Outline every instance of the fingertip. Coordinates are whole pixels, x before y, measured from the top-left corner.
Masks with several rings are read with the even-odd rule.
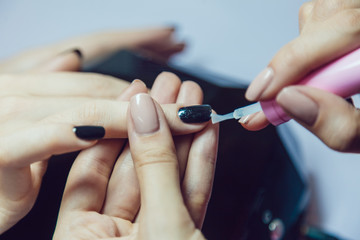
[[[173,73],[164,71],[157,76],[151,90],[151,96],[157,101],[162,104],[171,103],[175,102],[178,95],[181,84],[181,81],[179,77]]]
[[[46,63],[39,67],[38,72],[43,72],[64,71],[78,71],[80,70],[82,65],[83,55],[80,49],[79,48],[75,48],[73,49],[67,50],[61,53],[54,58],[50,60]]]
[[[179,103],[187,105],[188,104],[201,104],[203,100],[203,92],[200,86],[200,85],[193,81],[191,81],[187,80],[189,81],[184,81],[181,85],[180,89],[176,102]]]
[[[269,125],[269,122],[266,117],[264,113],[262,112],[263,111],[259,112],[240,118],[238,122],[246,129],[250,131],[257,131],[263,129]]]
[[[259,73],[252,82],[249,86],[245,93],[245,98],[249,100],[250,101],[258,101],[262,96],[268,86],[269,86],[272,81],[274,77],[274,71],[272,67],[267,67]]]
[[[142,81],[138,79],[133,80],[130,85],[126,88],[123,91],[117,99],[117,100],[122,101],[129,101],[132,96],[139,93],[146,93],[148,90],[145,83]]]

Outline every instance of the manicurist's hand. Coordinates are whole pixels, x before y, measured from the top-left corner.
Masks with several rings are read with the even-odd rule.
[[[130,101],[127,121],[130,149],[141,193],[140,210],[138,204],[130,205],[125,209],[121,208],[115,212],[116,206],[121,206],[123,198],[108,198],[110,183],[114,175],[113,168],[114,162],[121,148],[117,140],[104,140],[94,147],[81,152],[74,164],[69,175],[61,206],[54,239],[101,239],[105,238],[112,239],[204,239],[197,226],[201,226],[212,184],[216,157],[217,146],[218,126],[209,124],[201,131],[195,134],[187,155],[187,164],[182,185],[179,170],[179,164],[174,141],[162,109],[148,94],[136,94]],[[124,179],[117,178],[119,185]],[[104,156],[102,152],[108,152]],[[186,178],[188,183],[184,184]]]
[[[251,101],[261,101],[275,98],[281,107],[293,118],[320,138],[326,144],[333,149],[341,151],[360,152],[360,112],[344,100],[332,94],[308,87],[300,86],[293,86],[313,70],[359,47],[360,43],[360,1],[344,0],[318,0],[305,3],[300,10],[299,16],[300,36],[284,46],[274,57],[269,64],[253,81],[246,92],[246,98]],[[269,124],[263,112],[259,112],[241,120],[240,123],[249,130],[258,130]]]

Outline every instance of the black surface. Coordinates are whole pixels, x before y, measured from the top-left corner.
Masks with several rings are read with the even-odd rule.
[[[269,239],[268,228],[261,220],[263,211],[270,210],[273,216],[283,219],[287,229],[291,229],[295,223],[300,213],[298,206],[305,187],[289,158],[276,132],[274,127],[270,126],[263,130],[256,132],[245,131],[236,121],[227,121],[221,124],[220,132],[219,151],[214,186],[212,195],[204,225],[203,231],[207,239]],[[143,80],[150,88],[156,76],[163,71],[170,71],[179,75],[182,80],[194,80],[204,89],[204,103],[209,104],[219,113],[227,113],[240,106],[248,104],[244,97],[245,89],[221,88],[208,83],[202,79],[162,64],[157,63],[127,51],[121,51],[88,70],[93,72],[104,73],[130,81],[136,78]],[[55,226],[58,209],[67,174],[74,156],[68,155],[51,159],[38,200],[32,212],[21,221],[12,229],[2,235],[0,239],[50,239]],[[289,231],[287,239],[294,239]]]

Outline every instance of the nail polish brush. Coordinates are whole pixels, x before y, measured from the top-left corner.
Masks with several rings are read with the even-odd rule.
[[[351,96],[360,92],[360,48],[359,48],[338,59],[333,61],[314,71],[297,84],[300,85],[305,85],[328,91],[342,97],[346,98]],[[261,101],[244,107],[236,108],[233,112],[222,115],[211,113],[211,119],[214,124],[229,119],[239,119],[242,117],[261,111],[263,111],[269,122],[276,126],[286,122],[291,119],[290,118],[277,103],[274,99],[269,101]]]

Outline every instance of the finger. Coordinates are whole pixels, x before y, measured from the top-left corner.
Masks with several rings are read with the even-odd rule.
[[[162,72],[156,79],[151,90],[151,95],[158,103],[162,104],[175,103],[181,85],[181,81],[175,74],[168,72]]]
[[[262,129],[268,126],[269,124],[269,122],[266,117],[264,113],[264,112],[261,111],[250,115],[245,116],[239,119],[239,123],[246,129],[250,131],[257,131]]]
[[[165,216],[178,216],[187,214],[180,191],[178,165],[172,136],[163,113],[158,105],[154,103],[150,96],[144,94],[140,94],[135,96],[131,99],[128,118],[129,143],[133,159],[139,182],[141,193],[142,213],[140,221],[151,222],[155,228],[167,226],[174,226],[174,221],[180,218],[169,218]]]
[[[0,87],[6,89],[6,95],[25,94],[39,96],[52,96],[67,97],[71,96],[82,97],[108,98],[113,99],[117,98],[120,94],[129,84],[128,82],[112,77],[99,74],[89,73],[29,73],[23,74],[4,75],[0,76]]]
[[[308,1],[310,2],[306,2],[300,7],[299,14],[299,28],[301,34],[303,28],[306,23],[310,18],[314,7],[315,2],[313,1]]]
[[[2,128],[0,128],[0,135],[5,135],[10,134],[15,131],[23,127],[31,126],[34,122],[41,121],[47,122],[46,121],[47,118],[56,118],[57,115],[75,108],[80,107],[95,100],[93,98],[71,97],[67,98],[57,97],[37,97],[7,96],[5,97],[0,97],[0,114],[2,121]],[[58,123],[62,123],[60,119],[56,119]],[[72,122],[67,122],[70,124]]]
[[[82,61],[82,54],[80,50],[76,49],[71,49],[60,54],[52,59],[50,59],[43,63],[36,66],[32,69],[31,68],[30,72],[46,72],[67,71],[79,71],[81,67]]]
[[[357,24],[360,14],[360,9],[350,9],[352,10],[343,11],[337,14],[325,21],[318,23],[315,28],[311,29],[283,47],[274,57],[271,61],[268,67],[263,70],[254,80],[250,85],[245,95],[249,101],[268,100],[275,98],[276,94],[284,87],[298,82],[305,77],[308,73],[324,64],[329,62],[360,46],[360,36],[358,32],[360,28],[360,24]]]
[[[108,191],[104,209],[104,214],[113,216],[130,221],[133,221],[137,213],[140,206],[140,192],[136,174],[130,152],[129,145],[127,144],[121,154],[115,165],[114,170],[109,183]],[[162,72],[156,79],[151,90],[151,95],[161,103],[171,103],[175,102],[181,83],[180,79],[174,74],[167,72]]]
[[[0,138],[1,147],[0,152],[0,165],[4,167],[19,168],[28,166],[34,162],[46,159],[55,154],[60,154],[74,151],[86,148],[94,145],[96,141],[89,141],[85,139],[96,139],[101,138],[105,135],[105,131],[103,127],[97,127],[95,126],[87,128],[79,126],[79,128],[69,124],[41,124],[33,127],[20,130],[8,136],[4,136]],[[29,136],[31,136],[31,141],[29,141]],[[15,151],[12,149],[18,149]]]
[[[104,134],[104,128],[92,126],[74,128],[73,126],[64,124],[48,124],[46,125],[36,125],[29,128],[19,130],[8,136],[0,138],[0,196],[6,201],[2,201],[2,208],[7,210],[2,217],[2,219],[8,215],[8,219],[17,221],[26,215],[30,210],[33,205],[40,188],[42,178],[44,171],[44,165],[36,164],[49,159],[51,155],[71,152],[83,149],[91,146],[95,144],[97,139],[101,138]],[[0,232],[9,227],[13,222],[6,222],[4,228]]]
[[[339,151],[350,152],[360,152],[360,111],[354,108],[353,106],[343,99],[337,96],[327,92],[313,88],[302,86],[297,86],[295,87],[288,87],[282,90],[278,96],[277,101],[280,105],[289,115],[317,136],[327,145],[331,148]]]
[[[203,93],[201,87],[197,83],[190,81],[185,81],[181,86],[179,94],[177,99],[177,103],[180,103],[186,105],[194,105],[201,104],[203,100]],[[188,156],[193,137],[192,135],[180,135],[182,136],[177,136],[174,140],[176,148],[177,158],[179,162],[179,169],[181,180],[183,178],[188,160]]]
[[[36,198],[29,192],[30,188],[37,195],[41,182],[42,174],[32,174],[31,171],[41,171],[33,166],[29,167],[33,163],[43,161],[48,159],[53,155],[66,153],[76,151],[87,148],[95,144],[97,139],[101,139],[105,133],[104,128],[95,126],[79,126],[75,127],[67,124],[48,124],[44,125],[36,125],[29,128],[19,130],[8,136],[0,138],[1,147],[0,152],[0,188],[2,196],[13,201],[23,201],[27,198]]]
[[[50,116],[44,119],[43,122],[61,122],[70,123],[74,125],[103,125],[107,130],[105,138],[127,138],[127,131],[126,124],[127,126],[126,114],[128,106],[128,102],[123,102],[107,100],[96,100],[98,101],[93,101],[55,115]],[[162,106],[168,123],[174,135],[183,135],[199,131],[205,127],[206,123],[187,124],[181,121],[178,116],[178,111],[184,105],[174,104],[166,104]]]
[[[77,157],[70,171],[67,181],[63,196],[60,212],[61,213],[73,210],[88,211],[93,211],[98,212],[102,209],[106,194],[107,188],[113,165],[121,147],[123,145],[123,141],[116,139],[109,140],[101,140],[95,147],[84,150]]]
[[[106,141],[102,141],[95,146],[85,151],[82,151],[76,159],[69,175],[68,182],[64,194],[62,205],[63,209],[70,210],[78,209],[79,210],[92,210],[98,212],[106,205],[105,196],[112,198],[112,194],[108,195],[105,193],[110,191],[114,183],[109,180],[114,164],[116,158],[124,144],[124,140],[121,140]],[[123,92],[119,98],[119,100],[128,100],[133,94],[147,91],[145,84],[139,80],[137,80],[132,82],[128,88]]]
[[[140,205],[140,192],[136,175],[128,144],[126,144],[115,164],[111,176],[107,189],[106,197],[102,211],[106,215],[116,217],[127,220],[132,221],[137,213]],[[147,89],[144,83],[139,80],[135,80],[131,85],[121,96],[121,100],[127,101],[134,95],[138,93],[146,93]]]
[[[6,61],[0,64],[0,70],[3,72],[22,72],[31,69],[65,51],[69,49],[79,49],[83,55],[83,63],[86,64],[95,60],[109,55],[117,50],[125,48],[130,48],[135,49],[140,47],[143,45],[148,45],[151,43],[167,42],[169,38],[171,38],[174,32],[174,28],[164,27],[159,27],[155,28],[139,29],[128,31],[116,31],[97,33],[73,38],[57,44],[25,52]]]
[[[204,220],[207,207],[211,194],[215,170],[217,155],[218,144],[219,124],[214,125],[209,123],[207,127],[200,132],[195,134],[193,142],[190,150],[189,157],[184,178],[182,185],[182,190],[185,203],[194,222],[197,228],[201,228]]]

